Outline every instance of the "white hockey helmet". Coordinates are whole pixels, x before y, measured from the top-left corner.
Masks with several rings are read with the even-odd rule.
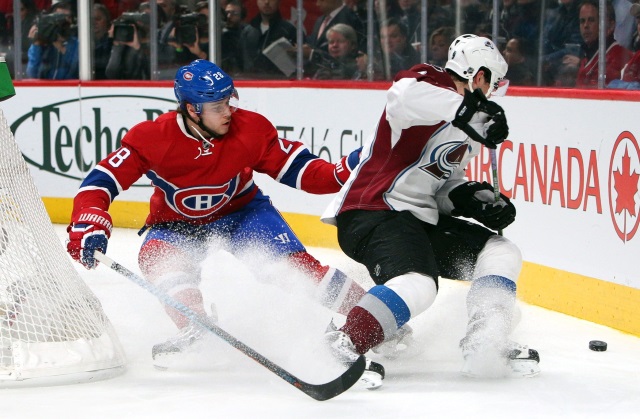
[[[495,45],[490,39],[470,34],[458,36],[451,44],[448,51],[448,60],[445,65],[445,68],[451,70],[464,79],[468,80],[470,89],[472,89],[473,78],[482,66],[491,71],[490,89],[487,96],[489,96],[500,88],[508,69],[508,65]]]

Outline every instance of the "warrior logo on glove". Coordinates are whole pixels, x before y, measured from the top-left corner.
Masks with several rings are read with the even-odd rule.
[[[73,259],[81,263],[88,269],[96,268],[98,263],[95,259],[94,254],[96,250],[106,253],[108,242],[113,226],[110,215],[106,211],[96,208],[85,208],[75,215],[71,223],[66,229],[69,234],[69,240],[67,243],[67,250]]]

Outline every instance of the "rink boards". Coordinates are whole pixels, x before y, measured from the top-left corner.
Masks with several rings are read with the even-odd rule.
[[[511,88],[508,96],[496,100],[505,107],[510,127],[510,137],[498,150],[501,191],[511,197],[518,209],[517,220],[504,234],[520,246],[526,261],[519,283],[519,297],[524,301],[640,335],[640,277],[637,273],[635,258],[640,252],[639,218],[640,139],[640,92],[558,90]],[[1,106],[13,130],[53,221],[68,223],[72,199],[84,175],[102,158],[117,147],[122,136],[136,123],[175,108],[171,84],[166,82],[151,82],[143,87],[128,83],[106,84],[95,82],[52,84],[22,82],[16,86],[17,96]],[[242,107],[262,113],[272,121],[282,137],[303,141],[315,153],[333,162],[363,143],[373,131],[384,105],[387,84],[286,82],[238,82]],[[319,223],[318,216],[330,201],[331,196],[312,196],[283,186],[259,174],[256,181],[272,199],[304,242],[310,246],[336,246],[335,229]],[[151,189],[144,178],[134,187],[120,195],[111,209],[116,226],[137,228],[144,224]],[[492,181],[488,153],[485,149],[468,170],[469,179]]]

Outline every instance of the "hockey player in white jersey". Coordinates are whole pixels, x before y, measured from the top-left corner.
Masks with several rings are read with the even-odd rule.
[[[466,335],[460,343],[463,355],[463,373],[473,376],[533,376],[539,373],[537,352],[509,340],[516,295],[516,284],[522,264],[521,253],[516,245],[495,232],[513,223],[516,215],[515,207],[504,194],[497,201],[492,186],[487,183],[471,182],[465,179],[465,167],[480,151],[482,144],[494,149],[508,137],[508,125],[503,109],[489,98],[501,89],[508,66],[491,39],[463,34],[451,44],[445,68],[422,64],[398,73],[387,95],[387,104],[373,136],[363,148],[360,163],[324,215],[323,221],[337,226],[339,244],[347,255],[366,266],[376,284],[348,314],[346,324],[338,330],[327,332],[327,339],[336,356],[346,361],[368,351],[432,305],[438,290],[438,277],[473,280],[467,297],[468,323]],[[476,219],[474,223],[456,217]]]

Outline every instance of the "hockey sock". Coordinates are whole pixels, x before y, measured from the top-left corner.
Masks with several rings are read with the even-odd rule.
[[[321,263],[307,252],[300,252],[289,255],[289,256],[295,266],[314,278],[318,288],[318,299],[322,305],[340,314],[346,315],[366,293],[363,288],[344,273],[337,269],[321,265]]]
[[[405,302],[395,291],[384,285],[377,285],[371,289],[349,313],[345,325],[342,329],[350,338],[360,353],[364,353],[384,341],[385,337],[391,336],[411,318],[411,314],[409,308]]]
[[[497,343],[505,341],[510,331],[511,321],[516,295],[516,286],[514,282],[502,276],[484,276],[474,280],[467,296],[467,307],[469,318],[467,336],[480,341],[487,340],[492,340]]]
[[[473,281],[467,296],[467,305],[469,310],[478,310],[489,309],[497,306],[511,308],[515,304],[516,294],[516,286],[515,282],[505,277],[494,275],[489,275],[478,278]]]
[[[347,320],[345,324],[340,330],[349,336],[359,354],[363,354],[372,348],[383,342],[384,338],[384,332],[378,320],[369,312],[360,306],[356,306],[351,310],[347,316]]]

